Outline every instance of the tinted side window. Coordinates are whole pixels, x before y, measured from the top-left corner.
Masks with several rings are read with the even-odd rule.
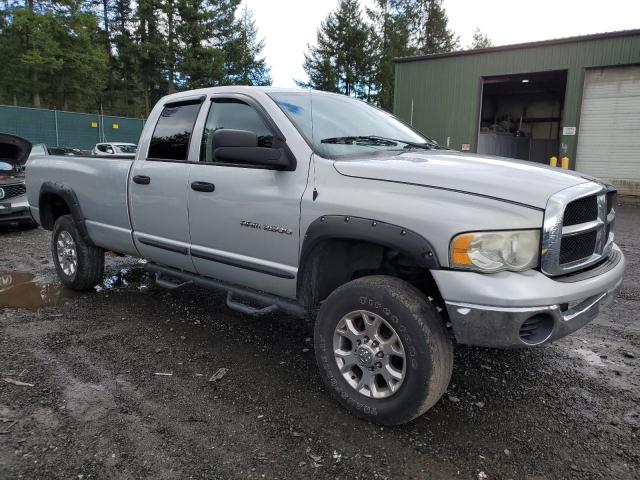
[[[190,139],[196,118],[202,103],[198,102],[196,103],[187,103],[173,104],[165,106],[157,123],[150,144],[148,157],[155,159],[187,160]]]
[[[269,148],[273,147],[273,133],[260,115],[254,108],[240,100],[234,99],[217,99],[212,102],[206,121],[200,152],[201,161],[212,162],[215,145],[213,145],[213,134],[216,130],[223,129],[227,129],[244,130],[254,132],[258,138],[258,146]]]

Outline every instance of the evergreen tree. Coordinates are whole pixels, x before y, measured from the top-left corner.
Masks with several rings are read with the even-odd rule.
[[[103,108],[104,113],[145,116],[159,97],[178,90],[235,83],[262,85],[271,83],[270,72],[263,54],[264,41],[259,38],[255,21],[248,9],[236,15],[241,0],[4,0],[0,5],[0,60],[11,67],[10,75],[0,76],[0,102],[6,103],[91,111]]]
[[[178,61],[179,49],[178,41],[176,31],[178,27],[176,26],[179,22],[178,15],[178,0],[164,0],[161,4],[164,15],[164,29],[166,33],[166,42],[165,57],[167,81],[167,94],[175,93],[175,87],[176,65]]]
[[[338,92],[365,98],[371,94],[371,84],[373,75],[372,46],[372,29],[363,21],[358,0],[340,0],[336,10],[330,13],[322,23],[317,33],[316,45],[309,48],[309,52],[305,54],[305,59],[303,67],[309,78],[309,82],[296,82],[300,85],[328,91]]]
[[[445,9],[442,5],[442,0],[404,0],[404,11],[408,13],[411,20],[411,43],[414,54],[423,55],[448,52],[459,48],[459,38],[448,27],[448,20]]]
[[[271,85],[270,68],[267,66],[265,58],[261,55],[264,48],[264,39],[258,39],[258,31],[252,14],[246,5],[242,11],[241,15],[236,24],[236,31],[228,50],[227,83],[246,85]]]
[[[104,96],[110,107],[110,113],[124,115],[144,116],[146,112],[144,102],[144,92],[139,74],[139,63],[137,58],[138,48],[135,37],[135,23],[131,4],[129,0],[115,0],[113,8],[113,16],[111,31],[114,53],[111,59],[109,84]]]
[[[393,107],[395,71],[394,58],[411,55],[412,51],[409,46],[409,18],[403,8],[402,2],[398,0],[376,0],[373,8],[366,11],[372,23],[374,31],[374,59],[376,59],[374,66],[375,71],[374,76],[375,91],[374,100],[381,108],[391,111]]]
[[[473,35],[472,42],[468,49],[477,49],[488,48],[493,46],[492,40],[477,27]]]
[[[230,42],[233,34],[233,25],[235,12],[240,0],[178,0],[178,9],[181,19],[177,29],[178,38],[180,43],[180,58],[178,66],[180,74],[180,88],[198,88],[219,85],[223,83],[225,78],[225,49]]]
[[[90,13],[81,10],[79,4],[69,4],[68,10],[56,14],[56,28],[53,39],[59,45],[59,54],[56,59],[60,66],[55,76],[47,75],[50,87],[48,92],[55,95],[47,100],[49,104],[65,110],[76,109],[95,111],[100,96],[106,85],[108,56],[100,44],[100,33],[96,17]]]
[[[134,17],[137,24],[135,35],[137,64],[136,71],[144,99],[144,113],[148,113],[155,102],[167,92],[167,83],[164,75],[165,69],[165,51],[166,45],[158,19],[161,14],[160,0],[138,0],[136,12]]]
[[[89,6],[99,19],[99,23],[101,23],[101,35],[105,50],[105,51],[110,58],[112,53],[111,34],[112,18],[114,5],[113,4],[113,0],[89,0]]]
[[[63,3],[37,3],[30,1],[23,7],[15,5],[4,11],[0,25],[0,60],[6,65],[11,65],[11,75],[3,75],[1,96],[5,102],[31,105],[38,107],[45,105],[60,108],[81,108],[94,110],[99,96],[103,89],[106,76],[106,53],[101,46],[96,16],[83,10],[81,3],[67,0]]]

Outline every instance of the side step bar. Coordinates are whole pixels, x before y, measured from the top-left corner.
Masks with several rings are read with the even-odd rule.
[[[242,313],[257,316],[273,312],[280,309],[300,318],[305,318],[307,314],[305,308],[296,301],[244,287],[223,282],[218,280],[171,268],[151,263],[147,263],[144,269],[156,275],[156,282],[161,286],[169,288],[177,288],[188,284],[192,284],[211,289],[227,291],[227,306]],[[262,308],[255,308],[238,302],[232,297],[235,295],[249,299],[268,306]],[[165,278],[172,278],[181,282],[174,283]]]

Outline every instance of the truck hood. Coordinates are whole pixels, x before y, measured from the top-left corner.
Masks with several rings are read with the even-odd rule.
[[[544,209],[550,196],[555,193],[566,188],[596,179],[578,173],[531,162],[498,157],[469,154],[446,150],[418,151],[414,150],[397,154],[386,151],[366,157],[353,157],[334,161],[334,167],[339,173],[346,176],[426,186],[490,197]]]
[[[20,167],[24,165],[28,159],[31,148],[31,143],[28,141],[20,137],[8,134],[0,134],[0,162],[6,162],[16,167]]]

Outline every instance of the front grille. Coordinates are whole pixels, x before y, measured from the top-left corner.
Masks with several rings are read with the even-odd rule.
[[[563,219],[563,226],[571,226],[596,220],[598,215],[597,197],[595,195],[578,199],[568,204],[565,211]]]
[[[562,264],[571,263],[591,256],[595,252],[597,237],[597,231],[592,231],[583,234],[575,235],[562,238],[561,243],[559,263]]]
[[[26,193],[26,188],[24,184],[14,184],[12,185],[0,185],[0,189],[4,190],[4,197],[0,191],[0,200],[9,199]]]
[[[617,193],[611,188],[594,182],[587,182],[560,191],[552,196],[547,203],[544,222],[541,261],[541,270],[547,275],[558,276],[582,270],[596,264],[608,256],[613,247],[613,235],[612,230],[616,212]]]

